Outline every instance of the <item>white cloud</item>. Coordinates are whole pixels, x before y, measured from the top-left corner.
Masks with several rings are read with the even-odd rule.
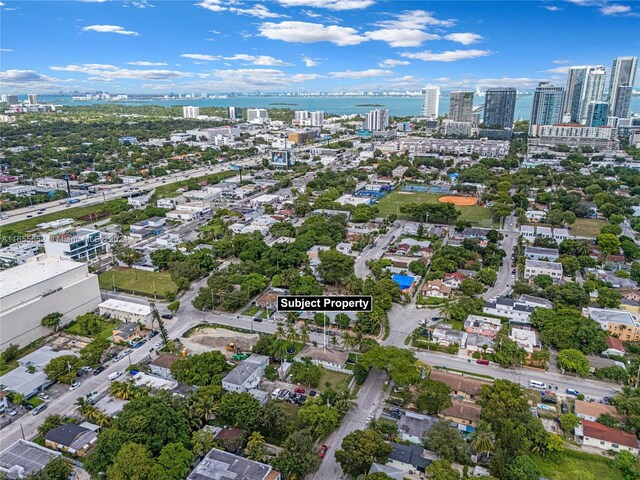
[[[473,33],[455,33],[449,34],[444,37],[445,39],[465,45],[469,45],[478,42],[484,38],[481,35]]]
[[[622,14],[626,14],[631,12],[632,8],[627,5],[613,4],[611,5],[604,5],[599,9],[602,14],[607,16],[614,15]]]
[[[277,0],[281,5],[288,7],[305,7],[324,8],[337,11],[345,10],[364,9],[374,4],[375,0]]]
[[[422,29],[428,26],[435,26],[450,27],[452,26],[457,22],[453,19],[441,20],[435,18],[432,12],[421,10],[409,10],[393,15],[394,19],[379,22],[375,25],[385,28],[404,29]]]
[[[132,61],[134,62],[127,62],[128,65],[141,66],[165,66],[169,64],[162,62],[137,61]]]
[[[0,81],[3,83],[26,83],[38,81],[46,81],[52,78],[44,75],[40,74],[33,70],[8,70],[0,73]]]
[[[221,56],[216,56],[205,54],[194,54],[191,53],[187,54],[181,54],[180,57],[204,62],[221,60]]]
[[[150,8],[155,8],[155,6],[149,3],[148,0],[140,0],[136,1],[132,1],[131,4],[133,7],[141,9]]]
[[[311,10],[302,10],[302,13],[307,16],[311,18],[319,18],[323,16]]]
[[[1,48],[0,47],[0,52],[13,52],[13,49]]]
[[[287,15],[275,13],[269,10],[265,5],[257,3],[248,8],[243,8],[241,4],[235,0],[202,0],[195,5],[214,12],[222,12],[226,11],[240,15],[245,15],[252,16],[263,19],[268,18],[276,18],[287,17]]]
[[[399,54],[405,58],[417,59],[425,61],[450,62],[473,58],[483,57],[491,54],[493,52],[486,50],[482,50],[473,49],[469,50],[460,50],[446,51],[438,53],[435,53],[431,51],[415,52],[406,52]]]
[[[85,3],[104,3],[108,1],[109,0],[79,0],[80,2]]]
[[[303,55],[302,57],[303,61],[307,67],[315,67],[319,65],[319,62],[315,60],[310,58]]]
[[[209,33],[216,34],[221,34],[221,32],[216,30],[208,30]]]
[[[367,70],[355,71],[351,70],[335,72],[330,72],[330,75],[335,78],[339,78],[360,79],[364,78],[384,76],[393,74],[392,70],[378,69],[365,69]]]
[[[303,43],[328,42],[341,46],[354,45],[367,41],[367,38],[360,35],[356,29],[349,27],[342,27],[333,25],[327,26],[321,24],[295,21],[284,21],[279,23],[265,22],[259,26],[260,35],[273,40],[281,40],[286,42]]]
[[[259,56],[244,54],[235,54],[234,56],[228,57],[224,57],[223,56],[224,60],[239,61],[245,61],[249,63],[254,65],[267,66],[290,66],[291,64],[286,62],[282,60],[277,59],[271,56],[263,55],[257,55]]]
[[[549,11],[560,11],[561,9],[560,7],[552,5],[545,5],[542,7],[546,9]]]
[[[320,78],[326,78],[322,75],[316,74],[296,74],[292,75],[292,81],[298,83],[306,81],[313,80]]]
[[[5,4],[2,2],[0,2],[0,7],[4,6]]]
[[[3,87],[3,91],[11,93],[15,92],[20,93],[28,89],[41,92],[48,91],[59,91],[69,80],[58,79],[45,75],[39,73],[33,70],[8,70],[0,73],[0,82]]]
[[[192,73],[183,72],[172,70],[164,70],[156,69],[150,70],[130,69],[120,68],[112,65],[104,64],[84,64],[76,65],[72,64],[64,66],[51,66],[50,69],[56,71],[62,71],[87,74],[96,79],[107,81],[115,79],[129,79],[140,80],[142,79],[159,80],[171,79],[194,76]]]
[[[405,60],[389,59],[385,59],[378,63],[378,66],[385,68],[392,68],[398,66],[410,65],[411,62]]]
[[[431,34],[417,29],[400,29],[388,28],[365,33],[365,36],[373,40],[378,40],[387,42],[392,47],[416,47],[422,45],[423,42],[427,40],[436,40],[440,38],[438,35]]]
[[[203,0],[196,4],[196,5],[211,11],[218,12],[222,11],[226,11],[228,8],[222,5],[222,0]],[[235,2],[230,1],[226,1],[227,4]]]
[[[126,30],[123,27],[115,25],[91,25],[82,28],[83,31],[90,31],[102,33],[113,33],[122,35],[126,35],[139,36],[139,33],[134,31]]]
[[[562,65],[571,63],[571,61],[570,60],[560,59],[556,59],[558,60],[553,60],[553,63],[558,65]]]
[[[543,70],[546,72],[550,73],[565,74],[569,71],[570,67],[568,66],[561,66],[557,67],[554,67],[554,68]]]

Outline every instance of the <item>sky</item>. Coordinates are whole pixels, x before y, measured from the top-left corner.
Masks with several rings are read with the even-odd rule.
[[[225,92],[414,91],[428,84],[438,85],[444,90],[509,86],[531,90],[541,79],[564,85],[569,65],[604,65],[609,72],[614,57],[640,54],[640,3],[627,0],[462,1],[338,0],[135,0],[19,1],[0,0],[0,92],[5,93],[29,93],[106,91],[112,93]]]

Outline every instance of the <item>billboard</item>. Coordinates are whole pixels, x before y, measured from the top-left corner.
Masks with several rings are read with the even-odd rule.
[[[289,151],[282,150],[280,151],[276,151],[272,152],[271,157],[271,163],[276,166],[285,166],[285,167],[290,165],[290,155]]]

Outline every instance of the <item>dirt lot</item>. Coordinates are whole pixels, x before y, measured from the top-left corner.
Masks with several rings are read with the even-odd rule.
[[[251,351],[252,348],[259,339],[259,334],[247,334],[221,328],[204,328],[194,333],[189,338],[181,338],[181,342],[188,350],[192,354],[197,354],[215,350],[231,355],[231,352],[226,352],[224,347],[228,344],[232,342],[244,352]]]
[[[64,333],[59,333],[50,339],[47,343],[54,351],[67,350],[73,351],[75,353],[79,353],[79,351],[85,347],[88,343],[87,339],[83,337],[68,334]]]

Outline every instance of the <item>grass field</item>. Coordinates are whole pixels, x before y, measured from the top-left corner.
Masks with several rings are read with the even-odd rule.
[[[594,238],[598,236],[601,228],[608,224],[605,220],[599,219],[578,218],[573,225],[570,226],[570,231],[572,235],[576,236]]]
[[[159,297],[163,297],[168,292],[173,292],[177,291],[177,286],[171,279],[169,272],[152,272],[141,270],[130,269],[123,267],[117,267],[99,275],[99,280],[100,288],[107,290],[113,290],[114,282],[117,291],[131,292],[149,296],[153,296],[154,292],[154,280],[156,292]]]
[[[92,338],[102,338],[106,339],[112,336],[113,329],[122,322],[115,320],[103,321],[103,325],[104,323],[102,330],[98,334],[89,336]],[[86,336],[79,332],[76,324],[74,323],[64,328],[64,332],[75,335]]]
[[[558,458],[533,456],[534,461],[539,469],[541,476],[553,480],[620,480],[624,480],[623,473],[611,465],[611,460],[606,458],[575,451],[567,450]]]
[[[386,216],[390,214],[398,214],[399,218],[407,219],[408,217],[400,212],[401,206],[412,203],[425,203],[432,204],[439,203],[438,199],[444,195],[421,192],[405,192],[397,190],[382,198],[377,205],[379,209],[381,216]],[[489,227],[493,224],[491,213],[488,209],[478,206],[455,206],[462,214],[460,219],[466,220],[478,226]]]
[[[340,390],[346,388],[351,380],[351,376],[346,374],[329,370],[323,368],[318,388],[322,390],[326,388],[328,383],[333,390]]]

